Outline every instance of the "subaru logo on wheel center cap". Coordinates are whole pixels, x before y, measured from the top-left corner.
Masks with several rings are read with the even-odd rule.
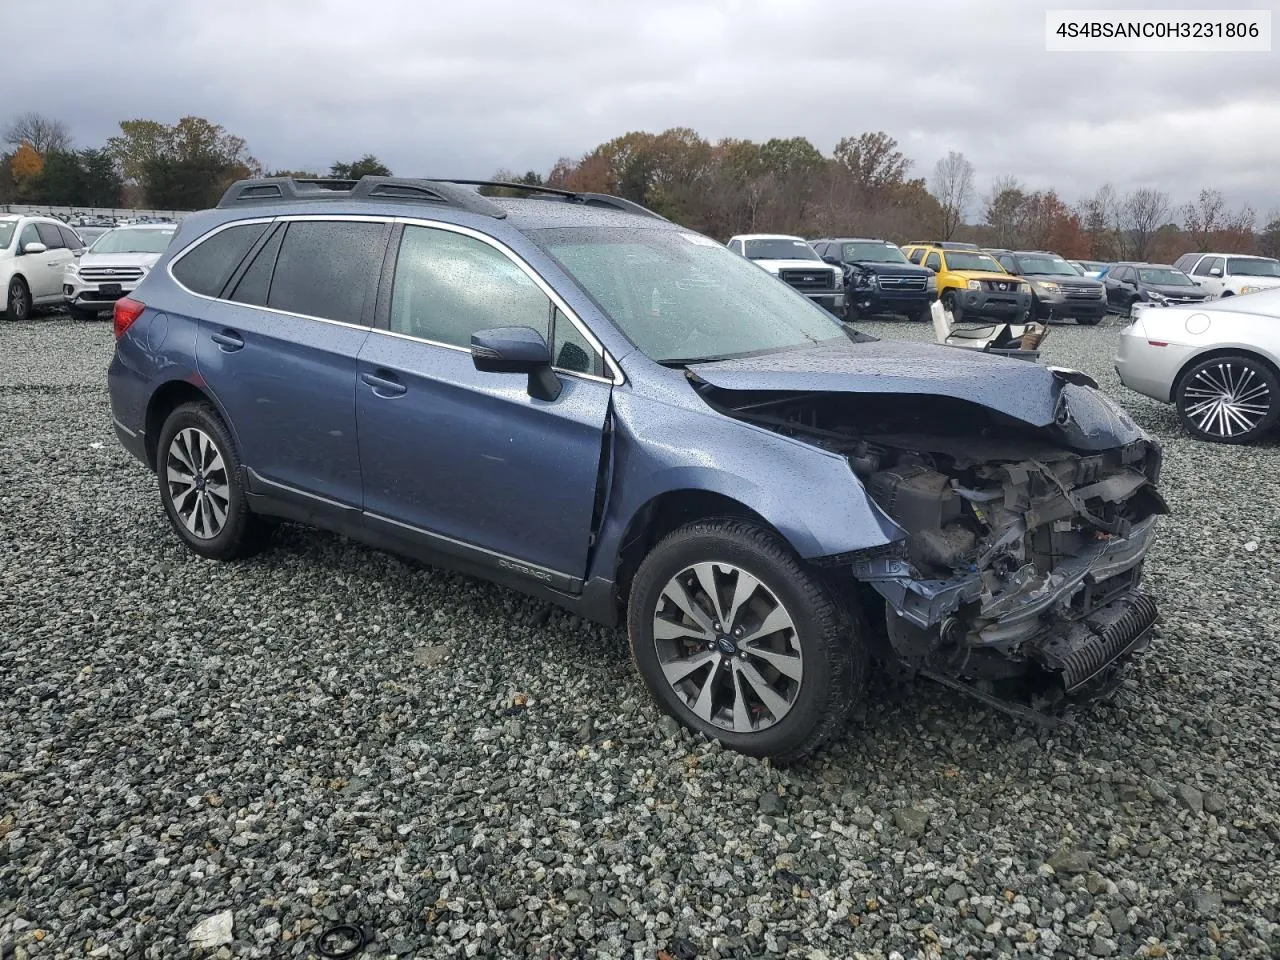
[[[716,644],[722,654],[731,655],[737,651],[737,647],[733,640],[727,636],[721,636],[716,638]]]

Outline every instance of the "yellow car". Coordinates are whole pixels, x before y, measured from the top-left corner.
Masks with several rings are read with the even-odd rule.
[[[1031,286],[1020,278],[1010,274],[990,254],[974,249],[945,249],[939,246],[909,245],[903,248],[909,260],[936,271],[938,297],[950,311],[956,321],[993,320],[1019,323],[1027,316],[1032,304]]]

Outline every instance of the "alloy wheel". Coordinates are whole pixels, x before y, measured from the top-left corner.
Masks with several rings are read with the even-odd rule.
[[[1211,436],[1226,438],[1236,437],[1257,429],[1268,416],[1273,401],[1267,380],[1252,366],[1236,360],[1206,364],[1191,377],[1184,387],[1185,416],[1202,432]]]
[[[653,635],[658,661],[667,682],[689,710],[704,722],[735,733],[754,733],[780,722],[794,706],[803,678],[804,664],[794,620],[777,596],[748,571],[728,563],[702,562],[686,567],[669,580],[661,592],[653,620]]]
[[[230,504],[230,490],[224,458],[212,437],[201,429],[188,427],[175,434],[168,449],[165,466],[168,491],[176,514],[191,535],[199,539],[210,540],[217,536],[225,525]]]
[[[13,319],[21,321],[27,319],[29,310],[26,292],[22,284],[16,280],[10,284],[9,293],[9,303],[8,307],[10,315]]]

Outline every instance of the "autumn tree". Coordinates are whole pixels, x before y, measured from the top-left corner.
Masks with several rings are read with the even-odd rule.
[[[329,175],[335,179],[358,180],[365,176],[392,176],[391,170],[376,157],[372,153],[364,155],[357,160],[348,163],[336,162],[331,165]]]
[[[24,142],[15,149],[9,164],[11,175],[15,183],[18,197],[27,197],[43,171],[44,161],[40,153],[34,149],[30,143]]]
[[[1183,228],[1197,251],[1209,251],[1212,239],[1219,226],[1225,205],[1224,197],[1219,190],[1206,188],[1201,190],[1197,201],[1186,204],[1183,209]]]
[[[962,224],[973,197],[974,181],[974,168],[961,152],[950,151],[945,158],[939,160],[934,170],[931,194],[937,199],[941,214],[939,228],[943,241],[952,239]]]
[[[261,173],[261,166],[248,153],[245,141],[204,118],[188,116],[171,125],[143,119],[120,122],[121,135],[108,139],[107,148],[118,163],[125,178],[140,186],[150,204],[161,209],[197,209],[213,205],[233,181]]]
[[[297,169],[298,170],[281,169],[268,172],[266,176],[274,178],[287,178],[308,180],[323,179],[319,173],[312,171]]]
[[[38,153],[42,155],[50,151],[65,151],[70,149],[72,140],[68,127],[61,121],[47,117],[37,112],[29,111],[14,118],[0,132],[0,140],[9,145],[17,147],[24,143],[28,144]]]
[[[912,163],[898,148],[897,141],[884,132],[875,131],[841,139],[836,145],[833,156],[852,175],[855,186],[872,191],[903,183]]]

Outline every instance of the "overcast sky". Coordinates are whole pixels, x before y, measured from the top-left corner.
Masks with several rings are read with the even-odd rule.
[[[883,128],[914,160],[913,174],[927,176],[948,149],[964,152],[976,166],[980,193],[997,174],[1013,173],[1031,188],[1054,187],[1071,202],[1109,180],[1121,190],[1155,184],[1183,202],[1205,185],[1219,187],[1233,203],[1251,202],[1260,216],[1280,206],[1280,53],[1158,54],[1047,53],[1044,48],[1045,8],[1196,7],[1196,3],[1088,2],[880,0],[544,0],[538,4],[501,0],[383,0],[365,4],[324,0],[59,0],[0,0],[0,23],[6,34],[59,40],[5,45],[8,81],[0,112],[33,109],[66,120],[80,145],[99,145],[127,117],[175,120],[186,113],[207,117],[248,140],[251,153],[269,167],[324,169],[333,161],[373,151],[399,175],[486,176],[498,168],[547,170],[562,154],[575,157],[621,132],[690,126],[709,139],[806,136],[826,154],[843,135]],[[1239,8],[1271,4],[1239,0]]]

